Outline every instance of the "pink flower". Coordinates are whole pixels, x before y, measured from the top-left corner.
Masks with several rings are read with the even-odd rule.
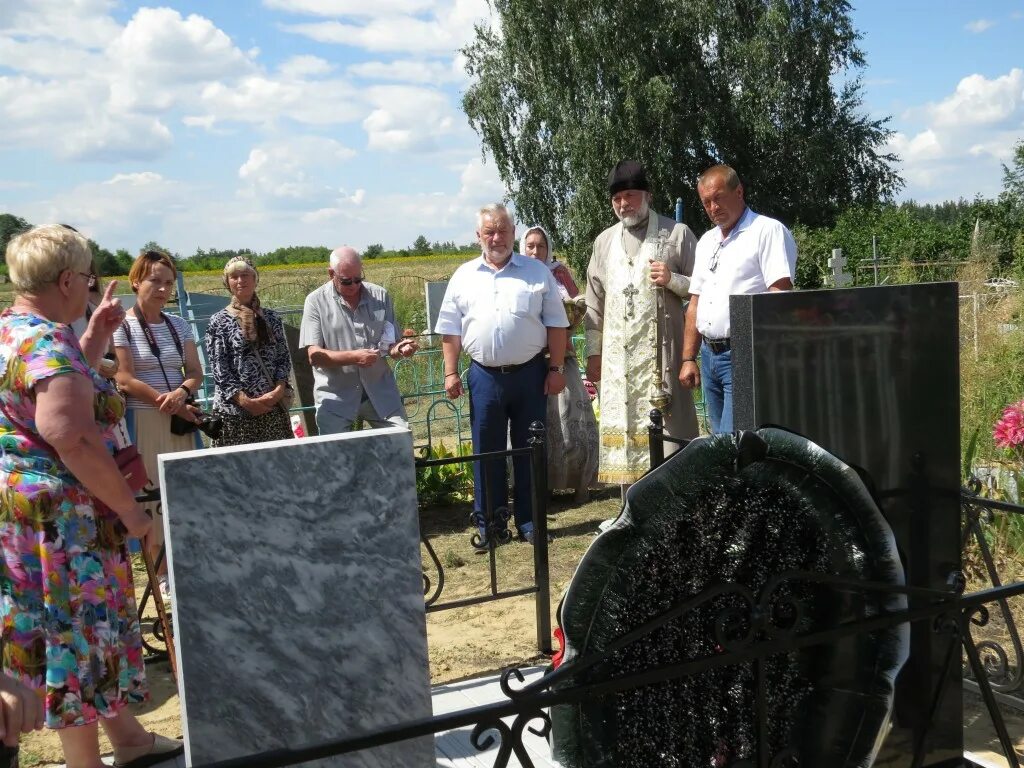
[[[1002,415],[996,422],[993,429],[993,438],[996,445],[1003,448],[1013,448],[1024,444],[1024,400],[1005,407]]]

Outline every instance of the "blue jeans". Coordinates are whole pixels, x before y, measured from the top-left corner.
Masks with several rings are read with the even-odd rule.
[[[701,349],[701,380],[706,411],[712,434],[733,432],[732,380],[731,349],[715,354],[702,342]]]
[[[506,450],[508,438],[513,448],[527,447],[530,423],[537,421],[545,423],[547,407],[544,385],[547,374],[547,361],[542,355],[517,370],[507,373],[487,369],[477,364],[471,365],[467,378],[470,401],[470,416],[474,453]],[[495,511],[508,505],[508,483],[506,457],[485,462],[474,462],[474,513],[480,513],[489,506]],[[513,458],[514,479],[515,521],[518,529],[524,535],[533,529],[530,456],[522,455]]]

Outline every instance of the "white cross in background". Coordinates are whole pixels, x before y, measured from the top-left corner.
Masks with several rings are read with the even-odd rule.
[[[853,280],[852,276],[845,271],[847,260],[843,255],[842,250],[837,248],[832,250],[832,255],[828,260],[828,266],[831,272],[829,278],[833,287],[839,288],[848,286],[852,284]]]

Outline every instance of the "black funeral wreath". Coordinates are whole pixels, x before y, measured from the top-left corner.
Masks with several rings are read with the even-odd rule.
[[[780,574],[799,572],[903,586],[904,574],[892,532],[860,476],[854,470],[807,439],[777,428],[695,440],[630,488],[623,511],[612,528],[597,538],[585,555],[565,595],[558,619],[565,636],[564,663],[607,655],[607,659],[559,685],[574,685],[715,655],[780,632],[797,635],[907,606],[903,595],[840,589],[808,578],[779,579]],[[567,768],[683,768],[737,765],[758,755],[753,664],[739,664],[552,709],[553,754]],[[908,655],[909,628],[904,625],[768,658],[763,667],[769,755],[796,756],[802,766],[871,766],[892,712],[893,680]],[[608,653],[609,644],[689,600],[700,604],[632,643]],[[707,601],[694,600],[711,588],[719,594]],[[754,609],[767,604],[769,617]]]

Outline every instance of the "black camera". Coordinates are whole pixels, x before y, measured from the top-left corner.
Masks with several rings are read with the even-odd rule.
[[[213,440],[219,439],[223,430],[223,420],[220,415],[203,411],[193,412],[195,421],[190,421],[176,414],[171,415],[170,431],[174,434],[179,435],[190,434],[198,429]],[[185,401],[187,405],[194,405],[194,397],[190,396]]]
[[[223,430],[223,421],[222,417],[216,414],[203,412],[197,415],[198,420],[196,426],[201,431],[214,441],[220,438]]]

